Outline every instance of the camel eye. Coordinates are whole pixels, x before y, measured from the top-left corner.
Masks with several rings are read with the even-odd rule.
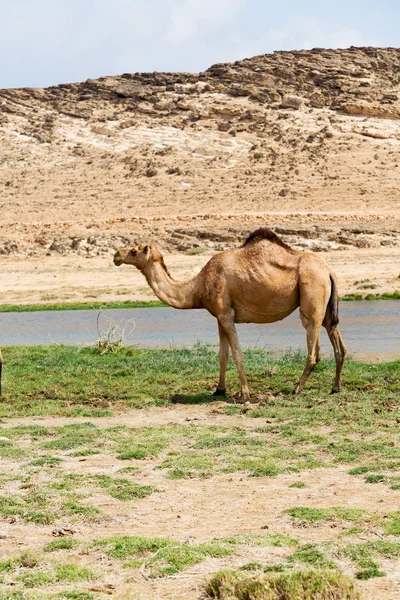
[[[137,255],[137,251],[133,249],[130,251],[130,252],[132,256],[133,256]]]

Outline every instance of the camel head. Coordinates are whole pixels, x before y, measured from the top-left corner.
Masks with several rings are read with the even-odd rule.
[[[142,272],[151,262],[162,261],[163,257],[155,244],[140,244],[130,248],[122,248],[117,251],[114,256],[114,263],[117,267],[123,264],[129,264],[134,266]]]

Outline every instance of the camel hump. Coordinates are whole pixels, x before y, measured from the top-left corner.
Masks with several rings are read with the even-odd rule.
[[[294,252],[292,248],[283,241],[276,233],[271,230],[267,228],[260,228],[250,234],[243,244],[243,248],[244,247],[253,242],[257,242],[262,240],[266,240],[282,247],[289,251]]]

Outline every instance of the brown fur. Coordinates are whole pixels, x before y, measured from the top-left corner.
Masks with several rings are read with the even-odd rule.
[[[205,308],[217,319],[220,339],[220,375],[216,394],[225,394],[225,378],[230,349],[239,372],[241,384],[241,399],[246,400],[250,399],[242,352],[234,323],[272,323],[283,319],[299,307],[301,320],[307,335],[308,358],[304,371],[294,392],[299,393],[303,388],[311,372],[320,359],[320,327],[325,326],[334,350],[336,362],[336,374],[333,391],[339,391],[341,384],[341,374],[346,351],[338,326],[338,294],[336,276],[318,254],[300,252],[288,247],[272,230],[260,229],[250,234],[243,246],[215,254],[197,275],[188,281],[178,282],[173,279],[166,268],[162,255],[155,244],[137,246],[131,250],[126,248],[120,250],[115,254],[114,263],[118,266],[124,263],[133,265],[140,270],[159,299],[172,307],[180,309]]]
[[[292,248],[283,241],[276,233],[271,230],[267,228],[260,228],[255,231],[249,235],[243,244],[245,246],[252,242],[256,242],[264,239],[269,241],[282,247],[291,252],[294,252]]]
[[[150,247],[153,260],[159,262],[166,273],[170,276],[170,273],[165,263],[163,255],[161,253],[156,245],[152,244],[151,243]]]

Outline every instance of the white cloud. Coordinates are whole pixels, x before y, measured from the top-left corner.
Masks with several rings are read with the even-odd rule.
[[[173,0],[167,26],[166,37],[168,41],[176,43],[181,43],[200,34],[203,36],[210,32],[214,31],[224,24],[228,23],[234,19],[236,15],[246,4],[246,0]]]
[[[292,49],[310,49],[314,47],[337,48],[346,48],[352,45],[357,46],[379,45],[376,39],[368,38],[364,37],[358,30],[350,27],[342,27],[338,29],[330,29],[329,26],[322,26],[319,20],[314,17],[299,17],[290,20],[284,28],[269,30],[263,40],[270,48],[271,44],[275,50]]]

